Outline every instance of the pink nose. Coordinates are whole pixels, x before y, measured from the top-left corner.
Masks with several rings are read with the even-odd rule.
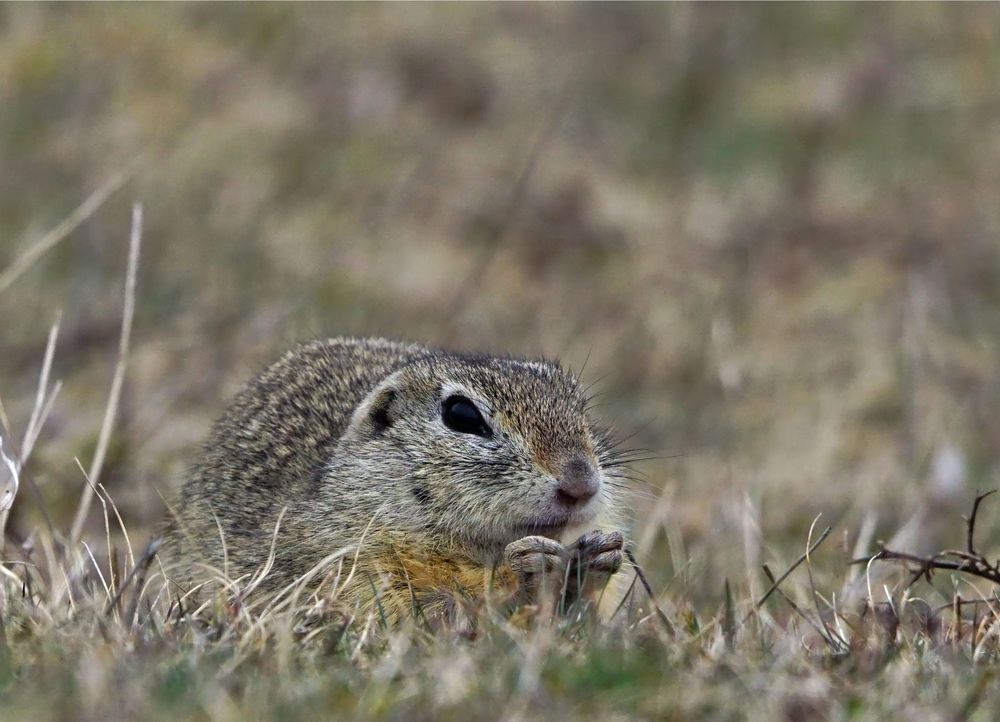
[[[600,487],[600,479],[597,471],[592,463],[581,453],[571,458],[564,466],[556,487],[556,496],[559,501],[568,506],[576,506],[584,503],[596,495]]]

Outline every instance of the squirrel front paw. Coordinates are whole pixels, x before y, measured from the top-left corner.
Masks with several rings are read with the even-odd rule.
[[[588,598],[604,587],[610,576],[619,570],[623,561],[624,536],[620,531],[604,532],[596,530],[582,535],[572,544],[566,547],[551,539],[541,536],[528,536],[509,544],[505,550],[506,561],[517,578],[518,587],[515,597],[518,604],[538,604],[550,599],[557,602],[556,608],[564,610],[581,598]]]
[[[589,573],[614,574],[619,570],[623,561],[624,537],[620,531],[604,532],[596,530],[582,535],[567,549],[571,556],[571,564]]]
[[[562,604],[564,609],[581,599],[589,600],[599,595],[608,582],[609,578],[619,570],[623,562],[624,552],[624,535],[618,531],[605,532],[594,530],[580,536],[567,550],[569,557],[566,580],[562,592]]]
[[[546,537],[536,535],[524,537],[509,544],[505,550],[505,557],[510,568],[517,577],[517,589],[514,600],[520,605],[538,604],[543,597],[542,589],[558,589],[562,584],[565,577],[569,556],[566,549],[559,543]]]

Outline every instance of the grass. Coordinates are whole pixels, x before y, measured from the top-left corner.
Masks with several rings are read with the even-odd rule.
[[[1000,231],[997,104],[1000,26],[991,6],[435,5],[360,6],[60,5],[0,5],[0,435],[21,480],[4,523],[0,602],[0,718],[453,718],[986,719],[997,706],[993,581],[943,567],[907,586],[921,564],[968,561],[938,550],[969,552],[963,520],[979,490],[996,488],[1000,385]],[[235,387],[298,339],[343,334],[400,336],[467,349],[558,356],[596,385],[598,414],[654,457],[638,463],[631,545],[668,624],[659,618],[639,583],[634,604],[606,627],[572,619],[527,630],[485,613],[474,641],[448,629],[430,637],[419,626],[373,633],[379,622],[308,604],[270,610],[252,594],[181,612],[154,559],[139,585],[141,559],[200,439]],[[123,295],[133,205],[145,211],[130,337],[122,344]],[[1000,510],[987,498],[977,514],[976,542],[985,570],[1000,538]],[[910,563],[851,564],[880,552],[880,544]]]
[[[474,627],[428,626],[420,615],[392,627],[374,610],[364,615],[339,594],[341,579],[350,574],[350,549],[330,556],[319,591],[296,583],[275,597],[255,593],[261,572],[248,579],[226,579],[199,600],[169,580],[157,558],[162,541],[155,537],[138,554],[120,512],[99,477],[110,439],[128,359],[142,228],[141,207],[134,207],[118,359],[90,473],[76,461],[86,484],[69,532],[39,526],[6,553],[0,569],[0,717],[14,719],[328,719],[331,715],[366,719],[571,718],[880,719],[888,715],[956,719],[989,718],[993,702],[990,689],[1000,648],[1000,601],[994,589],[963,597],[957,586],[950,601],[935,607],[914,594],[914,583],[940,569],[1000,584],[1000,570],[976,549],[975,527],[983,495],[977,496],[967,521],[966,549],[921,557],[885,548],[853,563],[866,563],[865,575],[844,581],[838,592],[818,588],[813,565],[832,529],[810,525],[804,553],[777,577],[767,562],[761,566],[769,585],[759,599],[739,597],[723,578],[721,606],[708,610],[688,604],[683,590],[656,592],[630,549],[624,573],[634,577],[629,595],[608,620],[598,620],[574,608],[556,619],[504,614],[488,607],[473,613]],[[20,479],[59,388],[48,383],[59,331],[58,322],[50,332],[24,445],[16,457],[3,456],[11,475],[3,518],[16,500]],[[104,531],[103,550],[77,538],[93,498],[101,503]],[[911,577],[890,587],[879,560],[900,561]],[[15,438],[4,414],[6,438]]]
[[[161,580],[150,548],[134,562],[108,540],[107,555],[71,552],[64,537],[40,531],[22,553],[29,563],[4,566],[0,679],[4,719],[327,719],[331,716],[371,719],[572,718],[864,719],[909,716],[931,719],[988,719],[992,717],[998,626],[995,595],[953,617],[951,604],[932,612],[913,591],[896,585],[888,603],[834,606],[813,584],[812,561],[820,555],[820,538],[776,593],[755,601],[726,593],[718,609],[695,609],[669,590],[660,596],[661,618],[639,594],[607,624],[572,615],[549,624],[517,625],[492,612],[479,615],[475,634],[445,628],[431,634],[414,622],[384,629],[375,613],[360,619],[323,596],[276,604],[265,598],[222,593],[196,608]]]

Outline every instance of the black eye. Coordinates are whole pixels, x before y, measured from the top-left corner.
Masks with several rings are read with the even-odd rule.
[[[464,396],[454,395],[444,400],[442,407],[442,420],[449,429],[461,433],[465,433],[488,437],[493,434],[474,403]]]

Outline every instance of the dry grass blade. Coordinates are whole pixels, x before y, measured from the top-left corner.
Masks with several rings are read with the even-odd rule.
[[[114,593],[115,581],[115,576],[114,565],[115,555],[112,546],[108,508],[108,503],[102,495],[98,495],[98,500],[101,504],[105,535],[106,548],[108,564],[108,577],[110,590]],[[94,493],[97,493],[97,489],[83,468],[78,459],[74,459],[80,471],[84,476],[87,484],[93,488]]]
[[[832,528],[828,526],[814,543],[777,579],[773,579],[769,570],[765,567],[764,571],[772,582],[771,586],[760,598],[755,605],[755,609],[760,609],[767,600],[778,588],[782,582],[804,562],[808,559],[811,554],[820,546],[830,533]]]
[[[4,292],[40,258],[68,236],[103,205],[105,201],[127,181],[131,174],[124,172],[118,172],[111,177],[79,206],[63,221],[47,233],[15,260],[0,276],[0,293]]]
[[[723,634],[727,650],[731,652],[735,649],[736,631],[736,621],[734,603],[730,585],[728,577],[724,581],[724,613],[722,624]]]
[[[831,628],[825,621],[812,569],[810,551],[812,535],[821,515],[817,515],[810,527],[807,539],[806,558],[806,567],[810,592],[818,619],[823,629],[823,637],[833,649],[846,649],[849,645],[838,633],[835,628]]]
[[[150,541],[129,573],[122,582],[115,594],[109,602],[105,610],[108,615],[119,603],[126,589],[137,579],[136,592],[131,601],[126,616],[126,624],[131,625],[134,616],[139,594],[143,585],[145,575],[149,567],[162,545],[162,539],[157,538]]]
[[[826,527],[817,540],[812,542],[812,533],[819,518],[818,515],[810,527],[806,550],[781,576],[776,578],[767,564],[762,565],[762,570],[769,581],[771,585],[755,604],[754,608],[744,619],[744,624],[758,610],[762,607],[772,594],[778,593],[792,609],[799,616],[814,630],[833,651],[842,652],[849,648],[847,641],[835,630],[831,630],[823,620],[823,615],[818,603],[817,594],[809,562],[812,555],[831,533],[832,527]],[[816,607],[817,620],[813,620],[805,611],[780,589],[780,585],[803,563],[806,563],[809,574],[809,585],[811,596]]]
[[[634,555],[630,549],[626,548],[624,551],[629,561],[633,566],[637,577],[642,585],[658,617],[668,634],[673,635],[675,632],[674,627],[660,607],[650,584],[643,570],[636,560]]]
[[[114,375],[94,457],[87,475],[91,482],[84,486],[82,494],[70,532],[70,547],[78,541],[94,495],[94,485],[98,482],[105,458],[125,376],[134,313],[136,284],[142,229],[142,204],[135,204],[133,208],[123,314],[117,361]]]
[[[836,649],[837,648],[818,623],[812,619],[809,615],[786,594],[780,589],[781,579],[776,580],[768,565],[764,564],[762,567],[763,572],[772,583],[772,589],[787,603],[794,613],[801,617],[826,644]]]

